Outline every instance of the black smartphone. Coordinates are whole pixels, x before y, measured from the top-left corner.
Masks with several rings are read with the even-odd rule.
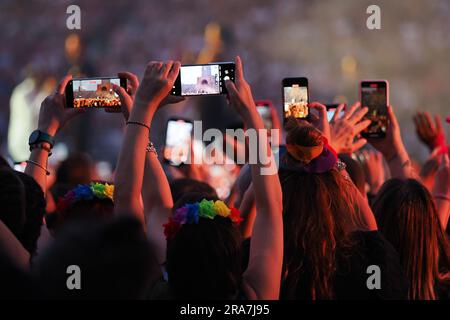
[[[305,119],[309,118],[309,110],[308,108],[309,100],[308,79],[304,77],[297,78],[286,78],[282,80],[283,94],[283,111],[285,121],[288,117],[292,116],[296,118]]]
[[[119,97],[112,88],[115,85],[127,88],[127,79],[116,77],[98,77],[94,78],[75,78],[69,81],[66,87],[65,95],[66,99],[66,106],[69,108],[121,108],[121,103]]]
[[[164,160],[171,165],[176,166],[186,163],[190,156],[191,147],[192,141],[193,123],[189,120],[178,118],[170,118],[167,123],[165,143],[163,154]]]
[[[269,100],[256,100],[255,103],[258,112],[262,119],[264,123],[265,129],[270,130],[273,128],[272,111],[272,102]]]
[[[227,92],[225,85],[225,81],[228,80],[235,81],[235,63],[231,62],[223,62],[219,63],[215,63],[198,65],[185,65],[181,66],[179,74],[174,84],[171,94],[178,96],[193,96],[226,94]]]
[[[368,128],[361,132],[361,136],[368,138],[385,138],[388,124],[387,106],[389,105],[389,84],[387,80],[362,80],[360,86],[360,93],[361,107],[368,107],[369,109],[364,118],[372,121]]]

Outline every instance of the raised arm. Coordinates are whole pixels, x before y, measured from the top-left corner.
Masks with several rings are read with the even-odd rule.
[[[418,175],[415,173],[410,161],[409,156],[403,143],[401,136],[400,127],[394,112],[392,106],[388,106],[388,118],[389,122],[385,138],[379,139],[370,139],[369,143],[382,153],[388,164],[392,178],[418,178]]]
[[[146,218],[146,224],[149,238],[158,254],[158,258],[161,263],[165,260],[166,240],[161,226],[168,220],[173,203],[170,187],[167,178],[156,153],[156,149],[147,146],[146,150],[143,182],[142,189],[143,211]],[[136,91],[139,86],[138,78],[134,74],[127,72],[123,72],[118,75],[127,79],[129,83],[128,92],[122,87],[115,86],[114,89],[121,99],[122,111],[127,122],[131,111]],[[185,98],[169,96],[160,103],[163,105],[170,103],[178,103]]]
[[[13,265],[22,269],[28,270],[29,266],[30,256],[28,252],[14,235],[0,219],[0,253],[11,261]]]
[[[67,109],[65,106],[65,96],[64,96],[66,85],[73,78],[69,75],[61,80],[54,94],[49,96],[42,102],[39,115],[38,130],[34,132],[35,137],[30,140],[32,150],[24,172],[34,178],[41,187],[45,195],[47,194],[47,172],[48,159],[52,146],[47,140],[52,139],[56,134],[70,119],[79,114],[85,111],[82,109]]]
[[[439,147],[443,144],[445,145],[445,134],[442,125],[442,121],[440,115],[435,115],[434,120],[434,124],[431,115],[427,112],[417,112],[414,116],[413,120],[415,125],[417,135],[420,141],[429,148],[430,153],[435,149]]]
[[[149,133],[153,117],[158,107],[167,96],[179,72],[180,64],[169,61],[165,62],[150,62],[147,66],[143,80],[137,91],[127,125],[124,139],[118,162],[115,184],[115,212],[120,213],[132,213],[145,224],[144,211],[141,201],[141,190],[144,194],[144,204],[153,206],[155,202],[166,205],[170,192],[166,194],[167,189],[164,185],[167,181],[160,165],[156,155],[147,155],[147,149],[149,141]],[[150,182],[158,187],[143,190],[144,168],[146,168],[146,184]]]
[[[344,117],[338,117],[344,106],[340,105],[337,109],[331,123],[328,123],[327,116],[326,107],[318,102],[314,102],[309,105],[310,108],[318,110],[318,115],[312,118],[312,124],[322,132],[323,136],[332,142],[332,147],[343,153],[352,152],[363,146],[367,141],[364,139],[354,140],[359,133],[371,122],[366,120],[360,121],[367,112],[367,108],[358,109],[359,103],[355,104],[345,112]],[[349,177],[348,172],[345,170],[341,173],[347,176],[348,186],[352,191],[355,196],[356,203],[361,223],[360,227],[364,230],[377,230],[376,220],[367,200],[359,191]]]
[[[345,104],[340,104],[336,110],[330,122],[330,144],[338,154],[345,153],[351,154],[351,153],[356,151],[366,144],[367,140],[363,138],[357,138],[362,131],[369,126],[371,121],[367,119],[363,119],[364,115],[368,112],[368,108],[360,108],[360,103],[358,102],[347,108],[345,108]]]
[[[443,229],[446,230],[448,224],[450,212],[450,163],[448,154],[442,155],[440,166],[436,175],[436,179],[435,184],[433,190],[433,196],[435,200],[436,205],[440,222]]]
[[[253,228],[256,217],[256,212],[255,199],[253,186],[251,183],[249,187],[244,193],[243,198],[239,207],[239,211],[241,212],[241,216],[244,220],[242,222],[240,226],[241,234],[243,239],[247,239],[252,237]]]
[[[250,87],[244,78],[241,60],[237,56],[236,61],[236,85],[230,81],[226,82],[231,104],[239,113],[243,119],[246,126],[249,130],[255,130],[258,140],[257,145],[250,145],[251,152],[258,152],[258,161],[250,164],[256,204],[257,216],[255,221],[250,251],[249,266],[243,276],[243,288],[249,299],[278,299],[279,295],[283,254],[282,198],[281,187],[274,159],[268,141],[267,135],[264,130],[263,122],[256,109]]]

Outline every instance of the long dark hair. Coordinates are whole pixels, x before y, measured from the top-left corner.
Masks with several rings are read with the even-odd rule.
[[[421,183],[413,179],[402,180],[398,179],[391,179],[384,184],[374,201],[373,207],[379,229],[387,239],[398,251],[403,269],[410,282],[409,299],[433,300],[438,298],[438,288],[449,288],[450,280],[450,248],[448,238],[440,224],[436,208],[431,195]]]
[[[338,249],[350,249],[355,245],[351,235],[360,224],[354,198],[350,188],[351,181],[346,179],[339,171],[333,169],[327,172],[319,174],[301,172],[293,170],[280,170],[280,176],[283,192],[284,246],[285,253],[283,270],[284,274],[281,297],[285,299],[296,299],[299,287],[308,287],[310,299],[334,299],[334,291],[332,281],[337,268],[337,255]],[[318,146],[322,140],[321,134],[314,127],[293,125],[288,127],[287,139],[289,144],[295,144],[303,146]],[[304,278],[310,278],[306,284]]]

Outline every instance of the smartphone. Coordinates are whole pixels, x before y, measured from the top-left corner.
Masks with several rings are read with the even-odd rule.
[[[167,125],[164,150],[163,153],[164,160],[171,165],[176,166],[186,163],[189,158],[191,149],[193,127],[193,123],[191,121],[179,118],[172,118],[168,120]]]
[[[272,113],[271,108],[272,110],[273,105],[271,101],[269,100],[256,100],[255,103],[258,112],[262,119],[264,123],[265,129],[270,130],[273,128]]]
[[[361,136],[368,138],[385,138],[388,124],[387,106],[389,105],[389,84],[387,80],[362,80],[360,86],[360,98],[362,107],[368,107],[369,109],[364,118],[372,121],[368,128],[361,132]]]
[[[219,63],[215,63],[198,65],[185,65],[181,66],[179,74],[174,84],[171,94],[178,96],[193,96],[226,94],[227,92],[225,85],[225,81],[228,80],[235,81],[235,63],[231,62],[223,62]]]
[[[121,103],[119,97],[112,88],[115,85],[127,88],[127,79],[116,77],[98,77],[94,78],[75,78],[69,81],[66,87],[65,95],[66,97],[66,106],[69,108],[121,108]]]
[[[340,104],[326,104],[327,112],[327,116],[328,122],[330,122],[334,116],[336,111],[336,110]],[[338,118],[341,118],[345,112],[343,109],[340,113]]]
[[[308,79],[304,77],[300,77],[298,78],[286,78],[282,80],[283,94],[283,103],[284,117],[285,121],[288,117],[292,116],[296,118],[304,119],[308,118],[309,114],[308,104],[309,100]]]

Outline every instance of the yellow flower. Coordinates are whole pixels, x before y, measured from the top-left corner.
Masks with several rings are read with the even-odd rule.
[[[227,217],[230,215],[230,210],[224,202],[220,200],[216,200],[214,204],[214,208],[217,214],[221,216],[226,218]]]
[[[104,195],[112,200],[113,200],[114,189],[114,185],[105,184]]]

